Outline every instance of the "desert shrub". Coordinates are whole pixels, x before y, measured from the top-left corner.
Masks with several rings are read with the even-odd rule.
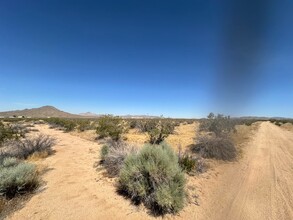
[[[103,166],[104,166],[109,176],[113,177],[118,175],[123,165],[125,159],[130,153],[134,153],[137,152],[137,148],[126,143],[121,141],[117,142],[112,141],[106,145],[101,149],[101,153],[102,157],[101,156]]]
[[[21,162],[17,162],[17,160],[11,158],[7,158],[2,161],[2,163],[0,169],[0,195],[10,198],[14,197],[17,194],[22,194],[26,192],[30,191],[34,189],[38,186],[39,180],[37,172],[35,165],[27,163]]]
[[[149,138],[149,142],[152,144],[159,144],[165,140],[168,136],[174,132],[174,126],[172,123],[168,122],[163,122],[161,121],[157,123],[155,127],[148,131]]]
[[[123,121],[120,117],[115,117],[108,115],[109,116],[105,116],[99,119],[98,124],[96,131],[100,138],[110,137],[112,140],[117,141],[121,138],[122,133],[124,132],[124,128]]]
[[[1,121],[0,124],[0,146],[6,141],[14,139],[18,139],[19,138],[19,134],[9,126],[8,125],[4,125]]]
[[[46,152],[49,154],[52,152],[52,146],[56,143],[55,139],[48,136],[42,135],[36,136],[38,137],[28,139],[6,142],[3,148],[0,153],[0,157],[14,157],[22,159],[26,159],[31,155],[35,153]]]
[[[200,124],[200,131],[206,131],[215,133],[216,136],[226,135],[232,131],[235,131],[235,126],[237,121],[230,118],[230,116],[226,116],[219,114],[216,116],[212,113],[210,113],[207,119],[203,119]]]
[[[188,173],[192,172],[192,171],[196,170],[196,164],[197,166],[196,159],[191,155],[185,154],[179,157],[179,164],[182,169]]]
[[[196,157],[187,153],[186,153],[182,155],[179,155],[179,164],[183,171],[184,171],[188,174],[191,174],[202,173],[206,171],[208,166],[207,165],[204,160],[200,157]]]
[[[103,145],[101,149],[100,154],[101,162],[103,162],[104,161],[106,156],[108,155],[109,151],[109,146],[107,145]]]
[[[142,132],[148,132],[153,129],[156,128],[158,121],[159,120],[151,119],[143,119],[145,120],[141,120],[137,121],[136,125],[138,129]]]
[[[185,195],[185,179],[184,174],[179,166],[177,156],[170,147],[165,144],[156,146],[154,145],[145,145],[138,154],[130,154],[126,159],[119,175],[119,191],[124,193],[133,200],[138,202],[142,202],[155,214],[176,213],[182,209],[184,205]]]
[[[16,158],[12,157],[4,157],[6,158],[2,158],[4,159],[0,161],[0,169],[4,167],[9,167],[17,165],[19,162],[20,161]]]
[[[130,120],[129,123],[129,127],[132,129],[137,128],[139,123],[138,122],[137,120]]]
[[[90,120],[80,120],[77,122],[78,126],[78,130],[81,132],[88,130],[89,130],[93,129],[93,125],[92,127],[91,122]]]
[[[59,118],[46,118],[48,119],[43,119],[49,124],[50,124],[52,128],[58,128],[56,127],[63,128],[65,132],[69,132],[74,130],[77,125],[75,121],[71,119]]]
[[[197,153],[203,157],[206,158],[214,158],[220,160],[232,160],[236,158],[237,152],[235,147],[232,141],[227,137],[223,137],[211,136],[208,135],[204,136],[200,136],[197,143],[192,149],[193,152]]]

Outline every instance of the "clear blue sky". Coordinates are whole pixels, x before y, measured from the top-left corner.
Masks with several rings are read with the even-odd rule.
[[[2,0],[0,6],[0,111],[38,107],[44,105],[52,105],[63,110],[74,113],[87,112],[120,114],[145,114],[178,117],[204,117],[211,111],[235,115],[281,116],[293,117],[293,4],[291,0],[278,1],[268,0],[223,1],[195,0],[191,1],[155,0],[126,0],[84,1],[40,0],[30,1]]]

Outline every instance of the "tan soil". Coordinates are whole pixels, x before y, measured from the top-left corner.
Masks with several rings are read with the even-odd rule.
[[[293,133],[268,122],[260,123],[259,129],[243,149],[243,157],[237,162],[225,163],[220,161],[215,168],[204,174],[188,178],[188,186],[190,197],[190,202],[178,216],[166,216],[167,219],[238,219],[293,219]],[[24,207],[8,217],[8,219],[152,219],[145,209],[135,207],[127,200],[116,194],[114,181],[105,177],[102,171],[97,171],[93,166],[98,159],[100,146],[96,143],[63,132],[49,129],[43,125],[37,127],[42,133],[51,135],[57,138],[59,142],[55,147],[56,154],[39,161],[40,165],[47,165],[48,170],[42,177],[45,183],[42,189],[26,203]],[[199,195],[199,199],[193,198]],[[195,201],[200,202],[198,206]]]

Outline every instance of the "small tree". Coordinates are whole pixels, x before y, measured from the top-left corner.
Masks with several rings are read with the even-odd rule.
[[[120,117],[116,117],[108,115],[107,116],[101,117],[98,122],[98,126],[97,127],[96,132],[99,136],[99,138],[101,138],[110,137],[112,140],[117,141],[121,138],[122,133],[124,132],[124,128],[123,121]]]

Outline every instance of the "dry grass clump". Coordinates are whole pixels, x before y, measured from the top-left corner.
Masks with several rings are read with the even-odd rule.
[[[231,160],[235,159],[237,155],[237,151],[232,140],[230,136],[231,132],[236,132],[235,126],[238,122],[232,119],[228,116],[220,115],[219,113],[216,117],[213,113],[210,113],[207,119],[201,122],[200,129],[202,131],[208,132],[208,134],[200,135],[197,140],[196,145],[192,147],[192,151],[199,154],[201,157],[208,158],[212,158],[220,160]]]
[[[196,153],[197,153],[204,158],[212,158],[220,160],[226,160],[230,161],[236,158],[237,154],[236,148],[235,147],[233,143],[229,138],[222,136],[220,137],[208,135],[204,135],[206,136],[201,136],[198,138],[198,142],[191,150]]]
[[[34,189],[38,186],[39,182],[38,174],[35,165],[27,163],[22,162],[16,159],[17,158],[12,158],[8,157],[1,160],[0,165],[0,195],[4,196],[7,198],[11,198],[18,194],[22,194],[26,192],[30,191]]]
[[[185,177],[178,163],[178,156],[174,153],[170,147],[165,144],[160,145],[146,145],[137,153],[130,154],[125,160],[119,175],[119,191],[126,195],[134,201],[144,203],[145,206],[151,210],[153,214],[158,215],[169,213],[176,213],[183,208],[185,199]]]
[[[102,147],[101,152],[101,162],[104,167],[109,175],[109,176],[114,177],[118,175],[123,165],[125,159],[129,154],[137,152],[137,148],[126,143],[121,141],[117,142],[111,141]]]
[[[3,148],[2,148],[0,153],[0,157],[4,158],[5,157],[14,157],[22,159],[27,159],[27,158],[35,153],[42,153],[46,152],[48,154],[52,153],[52,146],[56,143],[55,139],[48,136],[43,135],[39,135],[38,137],[21,140],[10,141],[5,143]]]

